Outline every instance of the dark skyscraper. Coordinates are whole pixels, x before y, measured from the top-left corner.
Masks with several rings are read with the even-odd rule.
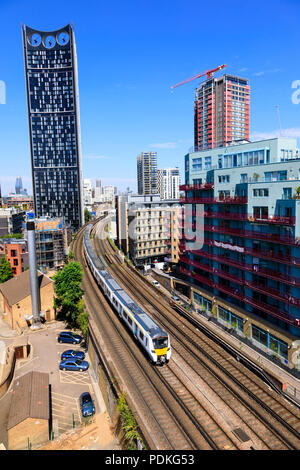
[[[75,232],[84,223],[82,189],[81,148],[77,62],[75,41],[73,27],[69,25],[57,31],[47,32],[38,31],[22,25],[26,84],[27,93],[33,188],[36,218],[48,215],[52,217],[64,217],[66,222]]]
[[[16,194],[22,194],[23,192],[23,188],[22,179],[20,176],[16,178],[15,190]]]

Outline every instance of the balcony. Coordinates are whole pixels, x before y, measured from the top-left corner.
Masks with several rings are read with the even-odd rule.
[[[283,253],[280,249],[280,252],[274,253],[273,250],[265,251],[260,250],[256,250],[246,247],[241,247],[237,245],[232,245],[229,243],[224,243],[213,240],[208,240],[204,242],[211,246],[216,246],[224,249],[228,249],[232,251],[242,253],[246,255],[250,255],[254,257],[265,259],[269,259],[275,262],[286,264],[293,265],[300,268],[300,258],[290,256],[290,253]]]
[[[249,222],[262,223],[268,223],[282,225],[295,225],[295,217],[291,216],[285,217],[274,215],[269,217],[265,217],[249,216],[248,218]]]
[[[297,242],[293,236],[285,236],[277,234],[269,233],[258,232],[253,230],[245,230],[237,228],[224,227],[220,226],[211,226],[205,225],[204,228],[206,231],[218,233],[223,233],[231,235],[236,236],[253,239],[264,240],[271,242],[292,245],[297,245]]]
[[[215,268],[205,264],[198,261],[192,260],[184,256],[180,256],[180,260],[185,263],[216,275],[229,280],[238,284],[243,285],[244,283],[243,279],[242,279],[236,275],[220,270],[222,269]]]
[[[224,220],[224,219],[229,220],[248,221],[248,215],[246,214],[233,213],[229,212],[224,213],[220,212],[202,211],[201,210],[199,215],[195,211],[187,209],[184,209],[184,215],[189,216],[203,215],[204,217],[211,218],[221,219]]]
[[[180,272],[209,286],[215,288],[224,293],[246,303],[251,306],[259,309],[285,322],[298,327],[300,326],[300,318],[296,318],[288,313],[282,311],[278,308],[244,295],[244,294],[237,289],[234,289],[230,287],[215,283],[211,280],[195,273],[193,276],[192,272],[187,269],[180,266]]]
[[[244,301],[248,304],[254,307],[264,311],[267,313],[288,323],[299,327],[300,323],[300,319],[296,318],[293,316],[287,313],[282,311],[276,307],[266,304],[266,303],[247,296],[244,296]]]
[[[210,279],[200,275],[201,274],[193,274],[192,272],[185,268],[181,266],[180,267],[180,272],[193,278],[194,279],[198,280],[201,282],[202,282],[211,287],[215,287],[215,283]]]
[[[184,197],[181,201],[185,204],[201,203],[206,204],[239,204],[237,205],[243,204],[247,204],[248,200],[247,197],[242,197],[237,196],[233,197],[221,198],[205,197]]]
[[[193,252],[197,255],[205,257],[206,258],[241,269],[264,277],[270,278],[276,281],[280,281],[287,284],[300,288],[300,278],[281,273],[280,271],[262,267],[256,264],[255,265],[240,261],[224,256],[208,253],[203,250]]]
[[[272,297],[280,301],[282,301],[288,304],[290,304],[296,307],[300,307],[300,300],[286,293],[283,293],[261,283],[246,281],[245,280],[245,285],[250,288],[255,290],[265,295],[267,292],[267,295]]]
[[[214,183],[206,183],[202,184],[196,184],[188,185],[190,184],[180,185],[179,188],[180,190],[184,191],[203,190],[209,190],[214,188]]]

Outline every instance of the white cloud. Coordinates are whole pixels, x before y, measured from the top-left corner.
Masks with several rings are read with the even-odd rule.
[[[158,148],[165,149],[176,148],[177,146],[177,142],[166,142],[164,143],[158,143],[150,144],[149,148]]]
[[[285,129],[279,129],[268,132],[253,132],[251,136],[251,140],[260,140],[273,138],[278,137],[300,138],[300,128],[287,128]]]
[[[280,69],[278,68],[274,68],[274,69],[263,71],[261,71],[253,73],[254,76],[261,76],[267,73],[276,73],[280,71]]]

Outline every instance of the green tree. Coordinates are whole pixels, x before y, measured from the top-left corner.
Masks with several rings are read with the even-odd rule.
[[[53,277],[54,281],[54,288],[56,296],[54,300],[54,308],[67,320],[71,323],[77,325],[78,316],[82,313],[82,307],[81,303],[82,297],[82,291],[80,286],[82,279],[82,270],[81,265],[77,262],[73,261],[68,264]]]
[[[10,238],[23,239],[23,233],[13,233],[15,234],[10,234],[2,235],[1,238],[5,238],[6,239]]]
[[[85,207],[84,213],[85,223],[87,223],[91,220],[92,216],[88,209],[86,208]]]
[[[69,261],[73,261],[75,258],[74,252],[70,249],[68,255],[68,259]]]
[[[13,278],[13,272],[10,263],[5,257],[4,255],[3,255],[0,261],[0,283],[6,282],[7,281],[12,278]]]

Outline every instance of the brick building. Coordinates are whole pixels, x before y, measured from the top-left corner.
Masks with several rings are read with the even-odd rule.
[[[49,384],[49,374],[35,371],[31,371],[15,380],[12,389],[12,398],[9,415],[7,428],[8,432],[8,450],[25,450],[44,443],[49,440],[50,417]]]
[[[14,276],[20,274],[25,271],[25,270],[29,265],[28,251],[27,240],[20,239],[0,239],[0,259],[4,255],[11,265]]]
[[[30,272],[28,270],[0,285],[0,309],[3,313],[3,319],[9,324],[12,329],[20,331],[25,328],[31,323],[32,311],[30,284]],[[53,306],[54,296],[54,290],[53,281],[45,275],[38,271],[38,281],[40,289],[41,309],[41,316],[45,318],[45,321],[54,320],[55,314]]]

